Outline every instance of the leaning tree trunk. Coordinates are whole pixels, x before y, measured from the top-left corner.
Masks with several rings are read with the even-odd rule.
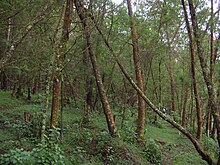
[[[96,27],[96,28],[102,37],[106,46],[110,51],[115,59],[119,67],[124,75],[132,86],[139,94],[149,106],[154,112],[158,114],[161,118],[169,123],[177,129],[189,139],[193,144],[200,156],[210,165],[214,164],[213,163],[213,161],[211,157],[207,154],[199,143],[196,138],[194,138],[192,134],[191,134],[185,129],[180,125],[173,120],[173,119],[166,115],[161,112],[145,95],[142,91],[136,84],[133,80],[129,75],[128,73],[117,56],[116,55],[112,48],[105,37],[104,36],[102,32],[99,28],[95,23],[95,19],[92,15],[91,18],[93,21]]]
[[[102,80],[98,66],[95,54],[94,55],[94,51],[92,47],[92,43],[91,38],[90,29],[87,21],[88,17],[86,17],[88,10],[85,9],[82,3],[78,0],[74,0],[75,5],[76,9],[81,21],[82,21],[84,32],[85,38],[87,43],[87,47],[92,65],[94,74],[95,75],[96,83],[97,85],[100,98],[106,119],[108,127],[108,129],[112,137],[118,136],[117,135],[117,131],[113,115],[111,110],[110,107],[104,86],[102,82]]]
[[[136,75],[137,85],[144,93],[144,88],[142,80],[142,76],[141,69],[139,52],[138,43],[138,37],[136,29],[136,27],[134,19],[134,14],[133,16],[131,1],[129,0],[127,0],[128,12],[128,14],[130,18],[130,24],[131,34],[133,46],[133,58],[135,73]],[[145,115],[145,103],[142,97],[138,94],[138,123],[136,133],[137,131],[137,139],[139,142],[143,142],[144,138],[144,133]]]
[[[58,112],[60,102],[61,90],[62,73],[63,65],[65,58],[66,44],[69,39],[69,35],[71,22],[71,15],[73,7],[73,0],[67,0],[66,2],[66,6],[64,18],[62,33],[62,35],[60,39],[60,43],[59,43],[56,51],[55,68],[54,76],[53,81],[53,91],[52,100],[51,119],[51,127],[57,127],[58,123],[59,111]]]
[[[219,146],[220,149],[220,134],[219,115],[219,111],[217,107],[217,99],[215,93],[214,84],[212,80],[211,78],[210,80],[210,75],[208,72],[208,67],[205,58],[204,52],[201,41],[201,37],[199,33],[199,29],[197,20],[195,8],[192,0],[188,0],[192,23],[193,29],[193,33],[195,38],[197,49],[197,51],[200,63],[202,70],[204,81],[205,81],[208,92],[209,100],[211,111],[211,112],[216,123],[215,122],[217,129],[217,138]],[[218,162],[217,164],[220,164],[220,155],[219,153]]]
[[[185,20],[188,33],[189,43],[190,50],[191,64],[191,71],[193,87],[194,95],[196,104],[197,120],[197,139],[201,139],[200,138],[202,134],[202,114],[200,102],[198,91],[197,83],[196,79],[195,70],[195,50],[193,42],[193,38],[192,35],[188,18],[188,16],[184,0],[182,0],[182,4],[184,12]]]

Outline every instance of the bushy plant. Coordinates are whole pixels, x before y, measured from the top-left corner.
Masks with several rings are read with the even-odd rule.
[[[57,143],[52,139],[45,136],[44,141],[41,143],[40,143],[34,148],[30,151],[26,151],[23,149],[18,149],[10,150],[8,153],[1,155],[0,160],[0,164],[17,164],[15,165],[24,164],[40,164],[44,165],[57,164],[64,164],[64,159],[63,152]]]
[[[33,164],[34,162],[34,160],[32,156],[31,157],[32,153],[33,152],[24,151],[24,149],[23,148],[19,149],[17,148],[13,150],[11,150],[7,153],[0,156],[0,164],[6,164],[4,165],[13,164],[19,165],[24,164]]]
[[[26,122],[24,121],[16,120],[12,122],[8,121],[7,120],[4,124],[9,127],[14,128],[15,132],[16,130],[17,137],[20,141],[21,138],[39,138],[40,136],[40,131],[42,123],[41,122],[42,117],[42,113],[34,113],[32,117],[32,118],[28,119],[30,120]]]
[[[162,152],[160,147],[157,143],[156,145],[156,142],[152,139],[151,138],[145,147],[143,151],[144,151],[146,158],[149,162],[155,164],[159,165],[162,161]]]
[[[86,151],[83,147],[77,146],[72,149],[73,156],[70,158],[72,163],[75,164],[80,164],[84,162],[85,158],[86,156],[87,158]]]
[[[211,138],[206,136],[202,136],[201,143],[203,144],[204,150],[208,152],[215,160],[216,158],[217,160],[218,156],[219,149],[217,141]]]
[[[119,131],[121,132],[119,132],[123,140],[123,141],[127,142],[131,144],[135,144],[136,142],[136,133],[133,126],[131,125],[130,121],[125,121],[124,124],[124,128]]]

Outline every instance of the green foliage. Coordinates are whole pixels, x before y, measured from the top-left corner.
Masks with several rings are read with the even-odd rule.
[[[211,156],[213,158],[216,160],[218,159],[219,149],[217,141],[211,138],[204,135],[205,136],[202,136],[201,142],[204,148],[204,150],[208,152]]]
[[[82,148],[84,147],[76,146],[72,149],[72,154],[70,160],[73,164],[77,164],[82,163],[85,159],[85,157],[87,157],[85,149]]]
[[[30,121],[26,122],[19,120],[12,121],[8,120],[5,121],[5,126],[10,127],[16,132],[17,136],[18,139],[25,138],[39,138],[40,136],[41,123],[42,113],[40,112],[38,113],[33,113],[33,115]]]
[[[157,144],[156,143],[153,139],[150,139],[143,151],[144,151],[144,153],[147,159],[150,163],[158,164],[159,165],[162,161],[162,152],[160,146]]]
[[[181,117],[175,112],[171,111],[170,114],[173,118],[174,121],[178,123],[181,123]]]
[[[131,121],[129,121],[125,120],[124,123],[124,128],[120,130],[120,134],[123,140],[124,141],[131,144],[135,144],[136,142],[136,134],[135,129],[132,125]]]
[[[14,164],[18,165],[25,164],[33,164],[34,159],[33,161],[32,153],[28,151],[24,151],[24,149],[23,148],[19,149],[17,148],[14,150],[10,150],[7,154],[1,155],[0,159],[0,163],[3,164]]]
[[[0,101],[0,105],[3,110],[3,108],[5,109],[9,109],[17,107],[25,102],[21,101],[23,100],[19,100],[11,97],[11,95],[10,91],[1,91],[0,94],[0,99],[1,97]]]
[[[44,141],[41,143],[40,143],[34,148],[30,151],[25,151],[22,147],[21,149],[17,148],[13,150],[10,150],[8,153],[1,155],[0,159],[0,163],[3,164],[14,164],[18,165],[23,164],[41,164],[45,165],[56,164],[64,164],[64,159],[63,152],[58,144],[53,141],[52,139],[45,136]]]
[[[179,154],[175,157],[174,164],[177,165],[184,165],[182,164],[187,165],[199,165],[197,164],[202,165],[206,165],[208,164],[199,157],[194,155],[194,154],[189,153],[187,154]]]

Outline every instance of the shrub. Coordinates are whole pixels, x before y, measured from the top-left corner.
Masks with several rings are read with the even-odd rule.
[[[123,140],[124,141],[131,144],[135,144],[136,142],[136,134],[135,129],[132,125],[130,121],[125,120],[124,123],[124,128],[118,131],[120,131],[119,133],[121,136]]]
[[[44,141],[38,145],[30,151],[26,151],[23,149],[22,148],[20,149],[17,148],[13,150],[10,150],[8,153],[1,155],[0,160],[0,164],[14,164],[18,165],[23,164],[41,164],[45,165],[56,164],[64,164],[64,159],[63,152],[57,143],[52,139],[45,136]]]
[[[160,146],[156,144],[156,142],[152,139],[151,138],[146,146],[145,145],[144,151],[146,158],[150,163],[157,164],[159,165],[162,161],[162,152]]]
[[[201,143],[203,144],[204,150],[208,152],[214,159],[217,159],[218,157],[219,148],[216,140],[215,140],[211,138],[206,136],[202,136]]]

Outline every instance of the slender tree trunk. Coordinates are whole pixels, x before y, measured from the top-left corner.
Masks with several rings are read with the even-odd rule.
[[[159,72],[158,78],[159,82],[159,108],[163,107],[162,106],[162,85],[161,72],[161,67],[162,59],[160,59],[159,62],[158,66],[159,65],[158,67],[160,68],[158,68]]]
[[[173,120],[173,119],[168,116],[164,114],[145,96],[141,89],[140,89],[129,75],[125,68],[122,64],[118,57],[117,57],[115,53],[100,29],[99,29],[97,25],[95,25],[97,30],[98,30],[103,39],[106,46],[112,54],[116,61],[119,67],[126,78],[132,86],[139,94],[149,106],[154,112],[158,114],[161,118],[169,123],[177,129],[189,139],[193,144],[200,156],[210,165],[214,164],[212,159],[204,150],[197,140],[198,139],[194,138],[192,134],[191,134],[180,125]],[[91,16],[91,18],[95,24],[95,20],[93,16]]]
[[[183,100],[182,113],[182,127],[184,127],[185,129],[187,121],[186,112],[187,103],[188,97],[188,89],[189,91],[188,86],[185,87],[185,92]]]
[[[211,125],[211,115],[210,110],[207,106],[206,120],[206,134],[209,138],[210,135]]]
[[[88,69],[89,69],[89,65],[88,61],[89,56],[87,48],[87,45],[86,45],[84,50],[83,57],[84,74],[86,76],[84,77],[85,83],[85,87],[86,91],[85,89],[86,94],[85,94],[84,111],[83,122],[86,123],[89,121],[89,114],[91,110],[92,106],[92,86],[93,82],[89,75],[90,73]]]
[[[172,109],[173,112],[176,112],[176,108],[175,95],[175,90],[174,79],[173,74],[172,61],[173,61],[171,48],[169,45],[169,56],[168,65],[167,67],[169,76],[170,84],[171,99]]]
[[[196,79],[195,70],[195,49],[194,47],[192,35],[189,22],[188,16],[184,0],[182,0],[182,4],[184,12],[185,20],[187,28],[188,33],[189,43],[191,59],[191,72],[193,87],[194,95],[196,104],[197,120],[197,137],[199,140],[202,134],[202,114],[200,102],[198,91],[197,83]]]
[[[28,87],[28,93],[27,100],[31,101],[31,89],[32,88]]]
[[[73,7],[73,0],[66,0],[66,8],[65,10],[62,35],[56,51],[56,52],[55,71],[53,81],[53,91],[52,100],[51,119],[51,127],[57,127],[58,123],[59,113],[59,105],[61,93],[61,81],[63,65],[65,59],[65,55],[64,54],[66,50],[66,44],[69,39],[69,35],[71,20],[71,15]]]
[[[7,90],[8,88],[8,80],[5,72],[1,72],[3,73],[0,73],[2,75],[1,80],[1,89],[3,90]]]
[[[60,119],[61,117],[60,122],[60,143],[64,142],[63,141],[63,117],[64,103],[64,87],[65,89],[64,82],[64,77],[62,74],[61,81],[61,100],[60,115]]]
[[[168,65],[166,65],[167,70],[168,72],[170,84],[170,89],[171,99],[172,111],[175,112],[176,112],[176,111],[177,107],[176,109],[175,93],[175,83],[173,73],[173,63],[172,65],[173,59],[173,51],[171,46],[172,40],[173,39],[174,39],[176,34],[174,34],[174,38],[173,36],[171,40],[170,38],[171,38],[169,35],[168,30],[165,31],[166,35],[166,38],[168,42],[168,46],[169,50],[168,55],[169,59],[168,61]],[[166,28],[167,30],[167,26],[166,24]]]
[[[211,0],[211,20],[210,33],[211,31],[210,38],[210,80],[213,81],[214,71],[215,54],[214,45],[214,33],[213,35],[214,31],[214,24],[213,20],[214,22],[213,17],[214,17],[213,8],[213,0]]]
[[[199,33],[199,29],[196,16],[196,13],[193,2],[192,0],[188,0],[192,23],[193,28],[193,32],[195,39],[197,47],[197,52],[199,57],[200,63],[202,69],[203,77],[207,87],[209,99],[211,110],[211,114],[212,112],[215,122],[216,120],[217,132],[217,138],[219,146],[220,149],[220,137],[219,112],[217,108],[217,102],[214,90],[214,85],[212,79],[210,79],[210,75],[208,73],[208,68],[205,59],[204,51],[202,45],[201,41],[201,37]],[[220,155],[219,153],[218,162],[220,165]]]
[[[128,14],[130,18],[130,24],[131,34],[133,46],[133,58],[135,71],[137,83],[137,85],[144,93],[144,88],[142,80],[142,76],[141,69],[139,52],[138,43],[138,34],[137,34],[135,22],[134,17],[132,10],[131,0],[127,0],[128,12]],[[142,97],[138,94],[138,123],[136,133],[137,131],[137,139],[139,142],[143,142],[144,138],[144,133],[145,115],[145,103]]]
[[[53,89],[52,102],[51,117],[51,127],[57,127],[58,123],[59,111],[59,105],[61,90],[61,79],[60,77],[56,77],[55,79],[54,77],[53,84]]]
[[[89,14],[87,10],[84,7],[82,3],[78,0],[74,0],[74,4],[75,2],[76,9],[81,20],[83,25],[84,33],[87,44],[87,48],[90,56],[90,58],[92,65],[94,74],[96,79],[96,83],[97,85],[100,98],[106,119],[108,127],[108,129],[110,133],[113,137],[117,136],[117,131],[114,119],[108,100],[104,87],[101,76],[96,59],[93,48],[92,49],[92,44],[90,30],[87,20],[89,18],[85,15]]]

